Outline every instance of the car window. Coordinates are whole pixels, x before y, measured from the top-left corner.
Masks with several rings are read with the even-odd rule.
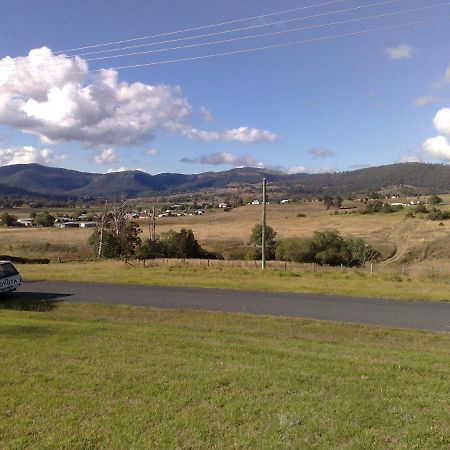
[[[19,273],[11,263],[0,264],[0,278],[3,278],[16,275]]]

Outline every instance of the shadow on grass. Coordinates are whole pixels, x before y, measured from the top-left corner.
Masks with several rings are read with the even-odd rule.
[[[42,292],[17,292],[4,295],[0,295],[0,309],[9,310],[27,311],[46,312],[51,310],[55,307],[57,303],[61,301],[66,297],[70,296],[71,294],[50,293]]]

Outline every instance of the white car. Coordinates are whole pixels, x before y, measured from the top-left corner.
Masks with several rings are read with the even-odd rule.
[[[21,277],[18,271],[10,261],[6,261],[2,260],[4,261],[0,261],[0,294],[14,291],[20,286],[21,282]]]

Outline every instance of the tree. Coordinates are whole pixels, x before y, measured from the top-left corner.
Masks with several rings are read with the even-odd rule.
[[[327,209],[328,210],[333,206],[334,202],[333,198],[331,196],[327,195],[326,194],[323,198],[323,202]]]
[[[0,224],[5,227],[7,227],[14,226],[17,222],[17,217],[13,215],[11,215],[5,212],[0,215]]]
[[[428,201],[430,205],[437,205],[442,203],[443,202],[442,198],[437,195],[434,194],[429,197]]]
[[[34,218],[34,221],[37,225],[45,227],[51,227],[53,226],[55,221],[55,217],[47,212],[43,212],[45,213],[41,213],[37,214]]]
[[[252,230],[252,231],[250,239],[250,244],[258,245],[262,245],[262,224],[256,224]],[[274,244],[274,240],[277,234],[272,227],[266,225],[265,232],[266,245],[272,245]]]
[[[275,238],[277,234],[272,227],[266,225],[265,232],[265,241],[267,253],[267,258],[272,260],[275,256]],[[255,245],[255,249],[257,246],[262,247],[262,224],[256,224],[252,230],[249,243]]]
[[[119,203],[113,203],[108,211],[108,203],[105,203],[105,208],[100,221],[100,228],[95,230],[89,238],[88,243],[92,248],[98,258],[104,257],[105,258],[129,257],[133,256],[136,250],[141,244],[141,239],[138,237],[141,230],[136,223],[130,221],[130,217],[128,205],[126,200],[123,197]]]

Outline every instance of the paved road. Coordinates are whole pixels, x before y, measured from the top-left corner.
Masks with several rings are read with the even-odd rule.
[[[56,301],[83,302],[113,304],[124,304],[175,309],[193,309],[215,311],[239,312],[294,317],[305,317],[317,319],[393,327],[410,328],[450,332],[450,303],[406,301],[319,295],[313,294],[260,292],[213,289],[111,284],[36,281],[24,283],[18,292],[14,293],[12,300],[35,303],[42,301]]]

